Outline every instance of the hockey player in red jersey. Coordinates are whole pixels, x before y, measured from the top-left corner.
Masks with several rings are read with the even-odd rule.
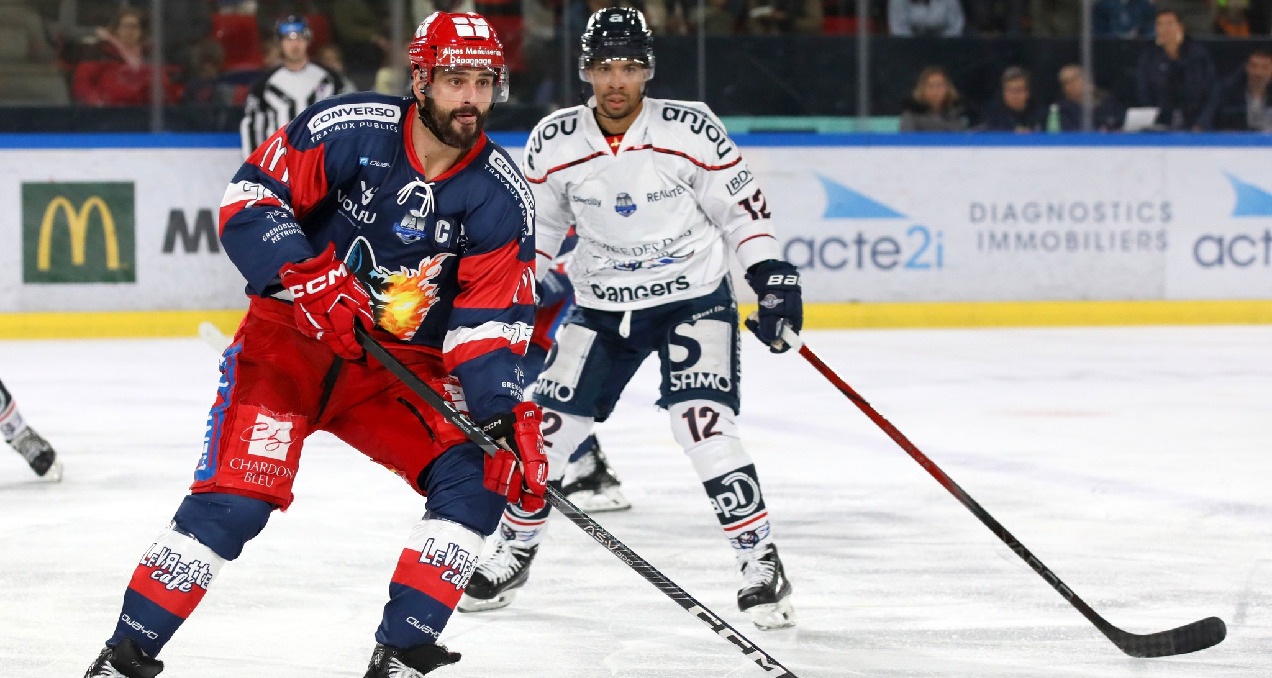
[[[359,93],[330,98],[310,107],[256,149],[228,186],[220,209],[221,243],[248,283],[249,311],[222,359],[221,378],[193,484],[170,524],[143,555],[127,589],[117,626],[87,677],[153,678],[164,665],[155,657],[208,591],[222,567],[262,530],[274,509],[287,509],[305,438],[315,430],[327,430],[398,475],[427,500],[427,510],[411,531],[395,569],[366,678],[419,677],[460,658],[437,642],[474,569],[485,536],[491,534],[510,500],[531,511],[542,508],[546,474],[538,406],[523,401],[520,363],[532,331],[534,304],[533,199],[514,161],[483,134],[484,120],[492,105],[507,98],[508,84],[501,43],[481,15],[436,13],[419,26],[412,44],[413,97]],[[354,335],[358,324],[509,449],[491,458],[380,365],[367,359]]]
[[[579,239],[565,267],[578,304],[563,320],[553,353],[534,385],[534,401],[543,406],[552,479],[562,478],[564,457],[612,413],[624,388],[646,358],[656,353],[662,366],[659,405],[667,409],[673,435],[693,464],[743,574],[736,602],[760,629],[783,628],[795,624],[790,585],[779,557],[756,468],[740,441],[736,417],[740,404],[737,300],[727,274],[730,258],[740,264],[760,302],[756,336],[777,353],[789,349],[780,339],[783,328],[801,329],[802,299],[799,271],[781,256],[764,193],[723,126],[704,103],[646,98],[645,85],[654,73],[653,39],[642,14],[633,8],[605,8],[591,15],[582,37],[579,73],[595,93],[587,104],[557,111],[540,121],[528,141],[522,165],[538,204],[536,228],[541,267],[557,255],[571,225]],[[534,513],[510,506],[488,553],[484,555],[460,604],[460,611],[474,612],[507,606],[524,583],[547,527],[548,509]]]

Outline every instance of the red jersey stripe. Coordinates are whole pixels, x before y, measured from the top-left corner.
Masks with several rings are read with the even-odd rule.
[[[723,528],[726,532],[739,530],[761,520],[767,518],[767,510],[758,515],[753,517],[750,519],[738,524],[728,526]]]
[[[455,308],[503,309],[518,304],[533,305],[533,283],[534,273],[532,264],[517,259],[520,243],[513,241],[491,252],[461,258],[458,273],[458,280],[463,290],[454,301]]]
[[[453,610],[456,606],[463,593],[463,588],[456,586],[450,579],[456,575],[455,570],[420,561],[422,552],[404,548],[392,577],[392,582],[412,588],[438,601]]]
[[[167,611],[185,620],[199,603],[208,591],[200,586],[193,586],[188,593],[177,589],[169,589],[164,583],[151,578],[151,574],[158,571],[154,567],[138,566],[135,570],[128,587]]]
[[[696,165],[710,171],[715,171],[727,169],[739,163],[742,159],[740,155],[732,161],[723,165],[708,165],[683,152],[670,149],[659,148],[647,143],[646,145],[627,147],[626,151],[647,150],[651,150],[655,152],[673,155],[684,158]]]
[[[443,357],[443,363],[448,372],[452,371],[462,364],[472,359],[501,349],[508,348],[518,355],[524,355],[528,344],[528,339],[514,343],[505,337],[474,340],[462,343],[445,353]]]
[[[299,220],[313,210],[326,196],[328,192],[327,174],[325,170],[325,144],[309,150],[302,151],[291,147],[289,142],[287,155],[291,180],[290,185],[292,196],[291,203],[296,219]]]
[[[605,152],[597,152],[587,156],[549,169],[543,176],[537,179],[527,176],[526,180],[531,183],[544,183],[549,175],[555,172],[584,163],[593,159],[604,156]]]

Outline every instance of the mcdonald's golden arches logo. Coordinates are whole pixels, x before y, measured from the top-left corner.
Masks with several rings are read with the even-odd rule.
[[[135,283],[135,208],[133,183],[115,183],[24,183],[22,187],[24,283]]]

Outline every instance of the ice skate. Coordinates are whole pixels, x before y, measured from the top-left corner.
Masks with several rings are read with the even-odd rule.
[[[10,444],[28,463],[33,471],[39,476],[52,481],[60,481],[62,477],[62,466],[55,452],[49,443],[32,429],[24,426],[14,437]]]
[[[444,646],[436,644],[427,644],[404,650],[377,644],[364,678],[419,678],[440,667],[458,662],[461,657],[460,653],[448,651]]]
[[[562,491],[568,500],[586,512],[595,513],[630,509],[631,505],[621,490],[621,483],[609,465],[598,444],[594,441],[592,447],[577,460],[567,465]]]
[[[435,669],[459,661],[459,654],[446,649],[446,645],[417,645],[409,650],[402,650],[384,645],[375,645],[375,651],[371,655],[371,662],[363,678],[419,678],[426,673],[431,673]]]
[[[794,626],[796,622],[795,614],[790,598],[792,587],[785,574],[776,546],[770,544],[761,550],[738,557],[744,581],[743,587],[738,591],[737,600],[739,609],[749,614],[753,623],[763,631]]]
[[[163,662],[148,656],[130,639],[125,639],[113,648],[105,647],[83,678],[155,678],[163,669]]]
[[[459,612],[475,612],[502,608],[508,606],[515,598],[517,589],[524,585],[528,578],[529,567],[539,547],[520,548],[513,542],[499,537],[496,542],[494,552],[479,562],[457,607]]]

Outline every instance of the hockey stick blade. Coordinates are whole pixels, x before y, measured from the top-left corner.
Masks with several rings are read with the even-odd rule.
[[[1129,633],[1111,624],[1079,597],[1003,526],[933,462],[812,351],[797,333],[785,327],[781,339],[803,357],[960,502],[1122,651],[1130,656],[1146,658],[1179,655],[1198,651],[1219,644],[1226,636],[1226,625],[1217,617],[1206,618],[1170,630],[1144,635]],[[747,320],[747,326],[753,330],[753,316]]]
[[[648,581],[682,608],[708,626],[715,633],[735,646],[749,659],[775,678],[797,678],[794,674],[654,567],[567,499],[553,487],[548,486],[544,497],[550,504],[617,558]],[[499,448],[497,443],[466,416],[395,357],[360,325],[355,325],[355,331],[359,344],[385,368],[459,429],[488,455],[494,455]]]
[[[1144,635],[1135,634],[1123,631],[1106,623],[1107,628],[1099,628],[1113,643],[1128,655],[1143,658],[1170,656],[1191,653],[1211,647],[1223,641],[1226,636],[1226,626],[1222,619],[1215,617],[1209,617],[1170,630]]]

